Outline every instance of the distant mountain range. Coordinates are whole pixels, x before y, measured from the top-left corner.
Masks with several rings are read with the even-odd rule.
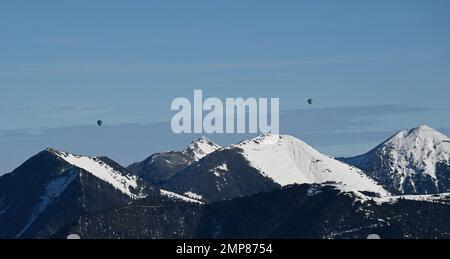
[[[83,238],[364,238],[372,232],[386,238],[450,238],[450,193],[450,148],[450,139],[426,125],[414,129],[401,131],[366,154],[357,157],[336,159],[322,154],[299,139],[284,135],[262,135],[228,147],[222,147],[203,137],[193,142],[184,150],[153,154],[143,161],[124,167],[106,157],[85,157],[51,149],[43,150],[10,173],[0,177],[0,238],[64,238],[71,233],[79,234]]]

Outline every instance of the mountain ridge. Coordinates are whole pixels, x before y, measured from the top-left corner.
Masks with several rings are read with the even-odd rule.
[[[390,194],[358,169],[331,158],[322,154],[302,141],[291,136],[283,135],[264,134],[215,151],[198,161],[194,162],[176,174],[170,179],[163,183],[162,187],[178,193],[193,193],[211,201],[230,199],[279,188],[291,184],[335,182],[344,186],[349,190],[373,192],[385,196]]]
[[[409,130],[402,130],[379,145],[373,150],[353,160],[370,166],[381,162],[373,158],[385,159],[394,157],[398,160],[380,160],[387,165],[410,165],[406,163],[393,163],[406,161],[425,168],[423,174],[435,179],[430,186],[420,178],[410,178],[416,190],[427,190],[410,196],[397,192],[370,171],[367,172],[323,154],[299,139],[288,135],[264,134],[223,148],[204,137],[195,140],[183,150],[154,154],[139,164],[133,164],[126,168],[107,157],[88,157],[48,148],[30,158],[12,172],[0,177],[0,238],[34,238],[63,237],[72,231],[88,238],[193,238],[272,237],[359,238],[371,231],[378,231],[387,237],[446,237],[445,233],[440,234],[430,229],[441,223],[445,229],[450,228],[445,222],[440,222],[440,215],[446,215],[450,204],[450,189],[442,188],[433,193],[432,187],[450,181],[448,161],[448,137],[427,126],[422,126]],[[309,223],[299,228],[292,220],[295,216]],[[266,224],[254,217],[267,214]],[[243,213],[243,220],[229,217]],[[392,219],[398,209],[402,218]],[[387,178],[388,184],[396,181],[391,178]],[[333,215],[339,215],[339,220],[333,220]],[[421,213],[437,214],[428,217]],[[413,227],[407,225],[413,222]]]
[[[154,184],[159,185],[173,177],[177,173],[181,171],[193,162],[198,161],[209,154],[221,148],[221,147],[205,137],[201,137],[191,142],[184,150],[178,151],[172,151],[156,153],[153,154],[141,162],[137,162],[132,164],[127,167],[128,170]]]

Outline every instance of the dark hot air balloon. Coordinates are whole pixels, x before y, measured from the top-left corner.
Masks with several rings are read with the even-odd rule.
[[[307,101],[309,105],[312,105],[313,103],[313,99],[308,99],[308,101]]]
[[[102,120],[98,120],[97,122],[98,126],[102,126],[103,122]]]

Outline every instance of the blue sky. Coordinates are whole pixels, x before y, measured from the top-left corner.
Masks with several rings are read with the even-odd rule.
[[[37,132],[44,127],[65,136],[67,128],[93,125],[99,118],[105,120],[105,126],[140,125],[171,120],[170,101],[179,96],[191,97],[194,89],[203,89],[205,96],[232,97],[279,97],[282,111],[296,114],[283,131],[298,136],[315,135],[308,141],[323,151],[336,155],[360,152],[394,130],[425,124],[441,129],[450,128],[450,4],[448,0],[347,1],[245,1],[83,1],[21,1],[2,2],[0,12],[0,154],[12,155],[11,146],[15,146],[17,154],[29,155],[50,144],[75,149],[72,138],[61,138],[57,141],[41,141],[27,149],[10,141],[24,141],[23,132]],[[361,135],[377,132],[372,139],[361,138],[357,149],[347,138],[323,143],[327,136],[351,131]],[[359,113],[350,120],[327,120],[341,110]],[[128,162],[133,158],[124,159],[110,147],[110,151],[103,149],[98,151],[116,154],[116,159]],[[307,98],[316,100],[312,108],[307,107]],[[166,147],[186,145],[181,140]],[[86,146],[80,152],[94,152]],[[145,146],[135,149],[144,153]],[[121,138],[119,129],[114,137]],[[306,122],[315,127],[303,127]]]

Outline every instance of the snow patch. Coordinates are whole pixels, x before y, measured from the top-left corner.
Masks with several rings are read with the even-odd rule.
[[[378,205],[387,204],[391,204],[396,203],[401,200],[421,201],[426,202],[432,202],[450,205],[450,193],[444,193],[424,195],[408,195],[388,196],[374,197],[360,191],[356,191],[352,188],[348,186],[341,184],[327,183],[318,186],[314,185],[309,188],[307,194],[308,196],[312,196],[320,193],[323,186],[331,186],[335,189],[340,191],[342,194],[351,196],[355,199],[359,201],[364,202],[375,201]]]
[[[161,195],[172,199],[182,200],[183,201],[193,203],[203,204],[203,202],[196,199],[191,198],[186,196],[181,195],[176,193],[161,189],[160,191]]]
[[[227,164],[223,163],[225,164],[222,164],[214,168],[209,170],[212,173],[216,176],[219,177],[224,173],[229,171]]]
[[[116,170],[98,158],[80,156],[58,151],[55,151],[55,154],[70,164],[74,166],[82,169],[100,179],[110,184],[115,188],[128,196],[133,199],[145,198],[145,194],[135,194],[131,192],[131,189],[136,189],[138,186],[137,177],[133,175],[124,175],[120,172]]]
[[[1,216],[6,213],[6,212],[9,208],[11,206],[11,202],[8,206],[7,204],[6,197],[4,197],[4,196],[0,198],[0,216]]]
[[[24,227],[15,237],[20,237],[23,233],[29,229],[29,228],[34,222],[38,217],[41,214],[46,210],[48,206],[54,203],[61,194],[70,184],[77,176],[77,172],[70,170],[67,175],[59,177],[49,182],[45,188],[45,195],[41,196],[38,204],[34,206],[31,215],[28,220]]]
[[[199,194],[193,192],[187,191],[189,192],[185,192],[184,195],[190,198],[201,201],[202,199],[203,201],[203,196]]]
[[[221,149],[221,147],[205,137],[202,137],[194,141],[185,149],[184,153],[190,154],[197,161],[210,154],[220,149]]]
[[[450,205],[450,193],[438,193],[440,194],[422,195],[404,195],[385,197],[378,198],[374,199],[378,204],[382,204],[389,203],[389,204],[396,203],[400,200],[422,201],[429,202],[434,202],[439,203],[446,204]]]
[[[307,191],[307,196],[310,197],[317,195],[321,193],[322,193],[322,189],[321,191],[320,188],[316,186],[311,186]]]

